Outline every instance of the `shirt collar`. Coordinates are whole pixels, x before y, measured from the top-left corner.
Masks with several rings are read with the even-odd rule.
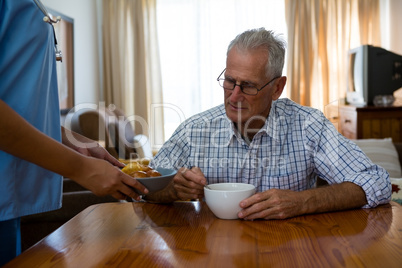
[[[279,140],[279,127],[278,118],[276,112],[276,101],[273,101],[271,107],[270,112],[267,119],[266,120],[264,126],[258,131],[256,135],[262,135],[258,133],[265,133],[269,136],[275,140]],[[227,119],[230,126],[229,133],[231,134],[228,136],[230,143],[235,137],[239,142],[243,141],[244,142],[242,137],[238,130],[236,128],[233,122],[226,116],[226,120]]]
[[[264,127],[267,134],[268,135],[275,140],[279,141],[279,133],[280,125],[279,118],[277,112],[276,105],[276,101],[272,101],[270,112],[265,124]]]

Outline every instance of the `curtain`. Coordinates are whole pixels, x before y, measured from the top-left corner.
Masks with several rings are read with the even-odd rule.
[[[288,27],[288,67],[287,71],[288,77],[288,94],[291,99],[303,105],[310,106],[323,110],[331,103],[336,103],[346,95],[346,63],[348,49],[364,44],[380,46],[380,21],[379,0],[285,0],[285,7],[286,19]]]
[[[143,134],[149,136],[152,148],[162,145],[164,140],[163,131],[163,110],[160,106],[163,102],[162,95],[161,77],[158,42],[156,24],[156,0],[117,0],[113,1],[103,0],[103,51],[104,65],[103,69],[104,85],[104,98],[106,105],[112,104],[122,109],[133,126],[136,134]]]

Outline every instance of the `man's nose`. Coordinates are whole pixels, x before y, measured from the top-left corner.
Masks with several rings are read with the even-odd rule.
[[[235,86],[230,97],[231,99],[231,101],[235,102],[243,100],[244,96],[243,92],[241,90],[241,85],[237,84],[235,84]]]

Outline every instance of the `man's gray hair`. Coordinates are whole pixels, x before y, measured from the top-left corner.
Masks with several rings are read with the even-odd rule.
[[[227,54],[234,47],[240,50],[250,50],[262,48],[267,50],[268,54],[268,60],[265,68],[266,76],[272,78],[277,76],[281,76],[284,64],[285,53],[286,45],[285,41],[280,34],[275,34],[273,31],[265,30],[265,28],[256,29],[248,30],[240,34],[233,40],[231,42],[228,47]]]

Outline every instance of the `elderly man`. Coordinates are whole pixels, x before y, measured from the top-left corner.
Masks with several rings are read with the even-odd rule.
[[[391,195],[391,186],[388,173],[382,168],[372,163],[355,144],[341,136],[320,111],[299,105],[288,99],[279,99],[286,83],[286,77],[282,76],[286,43],[272,32],[262,28],[244,32],[235,38],[228,47],[226,67],[218,78],[219,84],[224,88],[224,104],[194,116],[182,123],[172,136],[164,145],[154,159],[152,165],[174,168],[179,170],[171,184],[161,192],[146,196],[146,200],[157,202],[203,198],[203,186],[209,183],[240,182],[254,184],[258,190],[256,194],[242,201],[240,205],[243,209],[239,214],[240,218],[250,220],[259,218],[268,219],[282,219],[299,215],[363,207],[372,207],[389,202]],[[327,181],[330,186],[317,188],[315,184],[317,176]]]

